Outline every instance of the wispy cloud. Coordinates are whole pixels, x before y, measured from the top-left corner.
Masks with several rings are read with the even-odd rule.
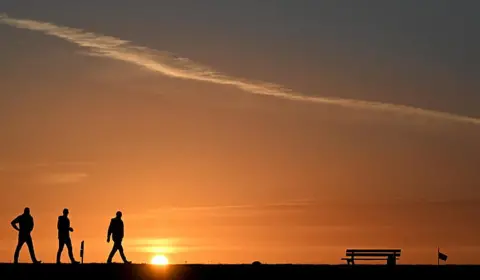
[[[96,164],[95,162],[85,161],[37,161],[35,162],[30,162],[18,163],[20,162],[13,163],[7,162],[0,166],[0,171],[28,171],[49,170],[53,170],[75,168],[84,168],[92,166]]]
[[[480,125],[480,119],[476,118],[438,111],[388,103],[349,99],[312,96],[307,96],[286,88],[280,85],[262,82],[252,81],[231,76],[220,73],[210,68],[193,62],[187,58],[181,57],[168,52],[163,52],[135,45],[128,41],[117,38],[85,31],[81,29],[67,27],[39,21],[12,18],[4,14],[0,14],[0,22],[14,27],[36,31],[65,40],[87,49],[89,55],[106,57],[140,66],[152,71],[166,76],[183,79],[201,81],[223,85],[233,86],[250,93],[304,102],[328,104],[352,108],[383,111],[413,116],[435,118],[435,119]]]
[[[179,214],[184,213],[188,213],[222,215],[230,215],[234,212],[241,211],[245,214],[248,212],[259,213],[259,212],[264,213],[270,210],[273,211],[286,211],[294,209],[302,209],[314,205],[316,202],[309,200],[293,200],[284,202],[261,204],[248,204],[214,205],[192,206],[178,206],[164,207],[153,209],[136,214],[129,214],[129,217],[136,219],[140,219],[157,218],[160,214],[171,213],[175,213]]]
[[[156,253],[170,253],[177,252],[182,245],[178,242],[180,242],[178,238],[137,238],[125,244],[132,248],[135,251],[141,252]]]
[[[88,161],[47,161],[43,162],[39,162],[34,164],[34,167],[42,168],[53,167],[70,167],[87,166],[91,166],[95,164],[94,162]]]
[[[70,184],[77,183],[87,178],[88,174],[81,172],[59,172],[57,173],[52,173],[42,174],[40,177],[40,182],[44,184]]]
[[[182,207],[178,207],[164,208],[163,211],[168,211],[189,212],[193,211],[196,212],[202,211],[204,212],[222,210],[245,210],[254,209],[252,210],[259,209],[284,209],[298,207],[305,207],[311,204],[310,202],[304,201],[306,202],[301,201],[297,202],[293,202],[275,203],[259,205],[251,204],[227,205],[218,205],[202,206]]]
[[[224,244],[212,244],[212,240],[208,240],[196,238],[138,238],[126,242],[125,245],[128,246],[129,250],[137,252],[160,254],[168,254],[184,252],[201,251],[237,250],[240,250],[244,247],[238,246],[231,246]]]

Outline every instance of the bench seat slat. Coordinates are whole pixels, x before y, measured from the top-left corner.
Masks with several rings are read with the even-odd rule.
[[[387,258],[356,258],[354,259],[355,261],[360,260],[387,260]],[[351,260],[351,258],[343,258],[340,260]],[[396,258],[396,260],[399,260],[399,258]]]
[[[400,253],[401,251],[401,249],[347,249],[346,252],[348,253],[353,252],[357,253],[363,252],[367,253],[368,252],[377,252],[394,253],[392,252]]]
[[[392,256],[390,255],[400,256],[400,254],[392,253],[347,253],[346,256]]]

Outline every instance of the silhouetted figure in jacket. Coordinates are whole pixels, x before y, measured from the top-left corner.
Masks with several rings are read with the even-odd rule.
[[[65,245],[67,246],[69,257],[73,264],[78,264],[79,262],[74,259],[72,244],[70,237],[70,232],[73,232],[73,228],[70,225],[70,221],[68,217],[69,212],[68,208],[63,210],[63,215],[58,217],[58,221],[57,225],[58,233],[59,247],[56,260],[57,264],[61,264],[61,256],[63,249]]]
[[[11,223],[12,227],[19,232],[18,237],[18,243],[14,255],[14,263],[18,263],[19,254],[22,247],[24,243],[27,243],[31,259],[33,263],[41,263],[36,259],[35,255],[32,237],[31,238],[31,233],[34,227],[34,220],[30,213],[30,208],[26,207],[23,214],[15,218]]]
[[[122,242],[124,235],[124,225],[122,219],[122,212],[118,211],[117,210],[116,217],[112,218],[108,229],[107,240],[107,242],[110,242],[110,237],[111,235],[114,243],[114,244],[112,249],[108,257],[107,263],[111,263],[114,256],[117,251],[118,250],[122,259],[124,263],[131,263],[131,262],[127,260],[124,254],[122,243]]]

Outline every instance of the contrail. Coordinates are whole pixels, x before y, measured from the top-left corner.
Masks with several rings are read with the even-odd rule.
[[[296,92],[277,84],[252,81],[231,76],[220,73],[208,67],[197,64],[187,58],[179,57],[173,54],[135,45],[128,41],[85,31],[80,29],[56,25],[51,23],[31,20],[11,18],[5,14],[0,14],[0,23],[23,29],[41,32],[45,34],[60,38],[87,49],[89,55],[107,57],[137,65],[153,71],[170,77],[208,82],[217,84],[234,86],[246,92],[297,101],[337,105],[345,107],[384,111],[419,116],[429,117],[447,121],[453,121],[480,125],[480,119],[472,117],[396,104],[349,99],[312,96],[307,96]]]

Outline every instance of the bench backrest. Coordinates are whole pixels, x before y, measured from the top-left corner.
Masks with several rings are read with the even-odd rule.
[[[401,254],[401,249],[347,249],[346,252],[346,256],[369,256],[373,257],[378,256],[378,257],[394,255],[396,256],[400,256]]]

